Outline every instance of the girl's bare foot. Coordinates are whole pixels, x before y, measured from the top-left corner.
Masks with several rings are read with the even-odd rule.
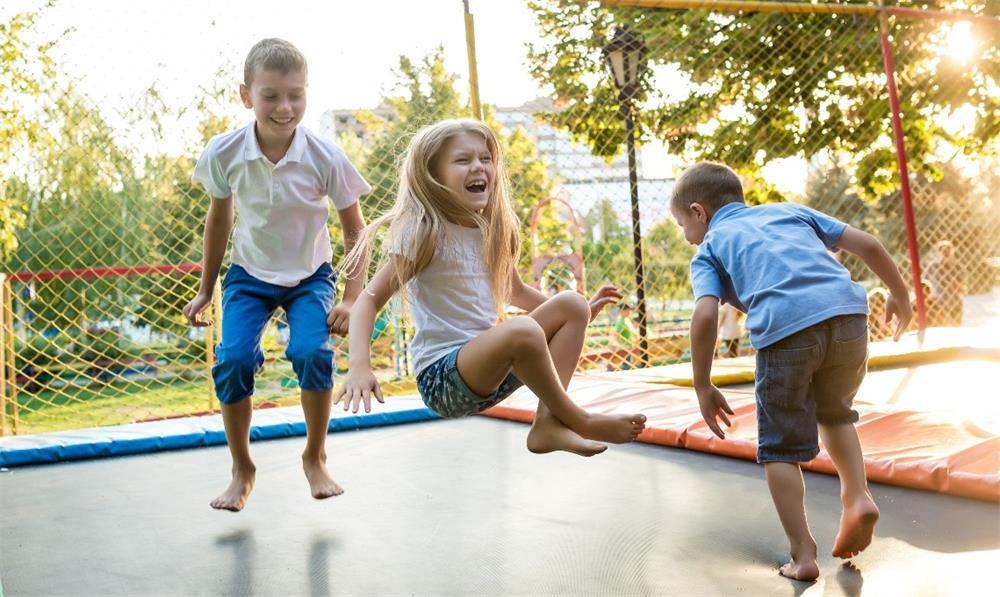
[[[601,453],[607,449],[606,445],[585,439],[575,432],[566,427],[557,419],[552,416],[536,416],[527,438],[527,447],[531,452],[539,454],[562,450],[588,457]]]
[[[211,508],[236,512],[243,509],[253,488],[255,477],[255,466],[251,463],[250,465],[241,467],[234,466],[232,472],[232,481],[225,491],[210,502]]]
[[[875,525],[879,517],[879,511],[870,494],[866,493],[866,495],[852,503],[845,501],[839,528],[832,551],[833,556],[844,559],[853,557],[869,546],[871,542]]]
[[[578,431],[580,435],[588,439],[613,443],[625,443],[634,441],[644,428],[646,419],[644,414],[616,415],[588,414],[587,420]]]
[[[813,542],[812,544],[799,547],[793,547],[791,554],[791,561],[783,565],[779,569],[779,574],[788,578],[801,581],[813,581],[817,579],[819,575],[819,570],[817,560],[817,546]]]
[[[327,471],[325,464],[325,457],[317,458],[312,458],[303,455],[303,469],[308,482],[310,486],[311,495],[316,499],[324,499],[342,494],[344,491],[330,476]]]

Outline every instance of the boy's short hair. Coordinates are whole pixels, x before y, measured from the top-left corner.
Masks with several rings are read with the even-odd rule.
[[[250,86],[257,68],[279,70],[284,74],[293,70],[307,74],[307,64],[304,55],[292,44],[285,40],[277,38],[267,38],[258,42],[252,47],[245,60],[244,73],[244,84]]]
[[[714,211],[726,204],[736,202],[743,203],[744,199],[742,184],[734,171],[724,164],[707,161],[702,161],[684,171],[676,181],[672,189],[671,205],[681,207],[687,207],[694,203],[698,203]]]

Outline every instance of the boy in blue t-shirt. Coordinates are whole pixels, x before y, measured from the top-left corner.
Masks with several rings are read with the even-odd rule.
[[[695,386],[703,419],[718,437],[725,439],[717,419],[730,426],[731,407],[711,381],[711,367],[716,342],[719,302],[728,303],[747,313],[747,327],[756,356],[756,404],[758,423],[758,461],[764,464],[769,489],[790,544],[791,561],[781,567],[780,574],[803,581],[818,578],[817,545],[809,530],[804,505],[804,484],[799,465],[819,454],[817,429],[841,479],[842,516],[832,555],[848,559],[869,546],[879,513],[867,486],[861,447],[854,424],[859,418],[851,403],[867,371],[867,299],[865,291],[829,253],[842,249],[859,256],[891,292],[886,309],[886,322],[896,317],[895,340],[901,336],[912,316],[908,289],[889,253],[875,237],[810,208],[786,203],[747,207],[740,182],[734,171],[719,163],[701,162],[685,171],[674,185],[670,207],[688,242],[699,247],[690,265],[696,303],[691,325],[691,351]]]

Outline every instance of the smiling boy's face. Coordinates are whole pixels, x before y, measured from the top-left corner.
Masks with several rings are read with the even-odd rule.
[[[272,141],[283,141],[291,138],[297,126],[305,114],[307,78],[304,72],[293,69],[283,72],[279,70],[258,67],[249,86],[240,85],[240,94],[244,105],[254,111],[258,134],[264,139]]]
[[[682,229],[686,240],[693,245],[698,245],[703,241],[708,229],[708,224],[710,217],[705,208],[700,203],[695,203],[685,206],[672,201],[671,204],[671,213],[674,218]]]

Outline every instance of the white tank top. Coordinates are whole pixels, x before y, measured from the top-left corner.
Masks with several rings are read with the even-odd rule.
[[[479,228],[473,228],[447,223],[439,239],[433,258],[426,268],[407,282],[408,300],[416,331],[411,346],[416,374],[448,353],[496,325],[497,318],[488,271],[484,267],[482,257],[482,234]]]

